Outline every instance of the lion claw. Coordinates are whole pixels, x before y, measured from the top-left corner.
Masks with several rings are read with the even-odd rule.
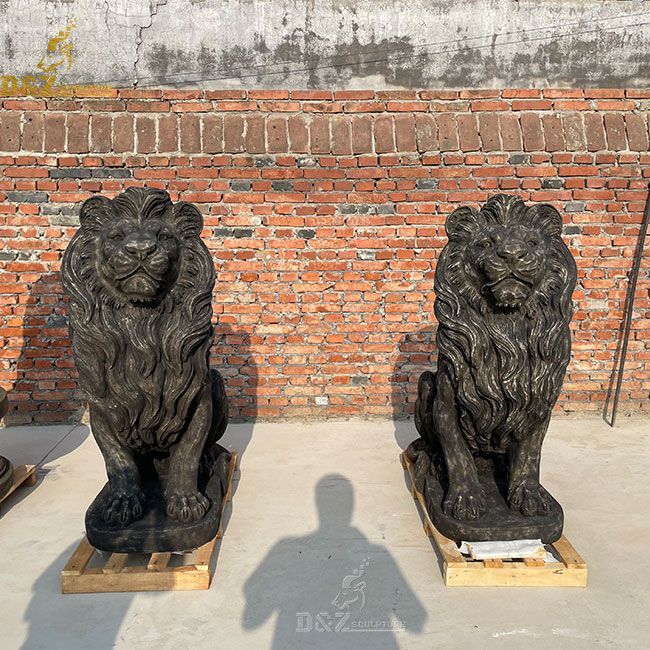
[[[143,516],[144,510],[143,505],[145,501],[145,495],[138,489],[130,492],[114,492],[109,504],[104,509],[102,515],[104,520],[107,524],[118,525],[124,527],[139,519]]]
[[[485,512],[486,506],[486,501],[484,493],[480,487],[475,487],[477,488],[462,490],[450,488],[443,503],[442,507],[445,514],[449,515],[458,520],[476,520]]]
[[[203,519],[210,507],[210,503],[208,499],[198,491],[186,492],[178,492],[166,493],[166,513],[171,518],[185,523],[196,522]]]
[[[549,496],[543,488],[538,485],[534,486],[521,484],[510,491],[508,502],[511,509],[518,510],[522,514],[526,516],[547,515],[551,507],[551,501]]]

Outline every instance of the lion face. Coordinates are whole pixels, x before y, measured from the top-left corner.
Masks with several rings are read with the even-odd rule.
[[[522,200],[515,196],[497,195],[487,201],[480,211],[465,207],[459,208],[449,215],[446,225],[449,242],[441,258],[439,287],[443,279],[481,313],[532,313],[548,303],[553,293],[567,282],[563,277],[568,265],[576,266],[561,238],[562,220],[556,209],[545,204],[526,207]]]
[[[504,310],[515,310],[521,307],[535,290],[545,271],[546,247],[545,237],[538,229],[519,225],[515,226],[491,225],[475,233],[465,251],[466,267],[471,268],[477,281],[480,294],[498,308]]]
[[[158,302],[163,298],[178,276],[180,256],[180,241],[173,227],[158,218],[150,218],[142,221],[123,219],[114,223],[109,223],[102,231],[98,241],[98,253],[97,262],[98,274],[102,281],[125,300],[138,304]]]

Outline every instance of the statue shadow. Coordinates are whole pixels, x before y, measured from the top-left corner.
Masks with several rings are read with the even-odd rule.
[[[391,401],[395,440],[398,446],[403,450],[418,437],[413,420],[414,409],[417,396],[418,381],[421,374],[427,369],[435,372],[437,364],[437,351],[435,342],[436,330],[434,326],[404,334],[398,345],[398,351],[391,378]]]
[[[241,461],[251,439],[258,410],[257,392],[258,382],[258,370],[250,348],[251,335],[244,331],[237,331],[227,324],[218,323],[215,327],[215,339],[209,365],[219,371],[225,383],[229,407],[229,424],[220,443],[237,452]]]
[[[420,634],[427,617],[426,611],[409,585],[386,547],[369,541],[362,532],[351,523],[354,510],[354,492],[351,482],[342,475],[334,474],[322,477],[316,486],[315,497],[319,520],[319,527],[307,536],[283,538],[273,546],[262,562],[248,578],[244,586],[245,606],[243,628],[251,631],[263,625],[272,616],[277,615],[272,646],[274,650],[302,647],[381,650],[399,648],[398,638],[401,631]]]
[[[6,425],[37,424],[78,424],[83,419],[84,403],[78,385],[69,337],[67,311],[59,272],[49,272],[41,275],[32,283],[28,293],[20,295],[18,305],[13,309],[14,316],[21,319],[20,352],[13,368],[15,378],[9,393],[9,410],[5,418]]]
[[[64,550],[47,568],[38,578],[33,585],[31,599],[23,617],[27,625],[27,633],[22,648],[26,650],[35,650],[51,648],[109,650],[115,647],[120,629],[135,594],[131,593],[62,595],[60,589],[60,573],[77,545],[77,541]]]

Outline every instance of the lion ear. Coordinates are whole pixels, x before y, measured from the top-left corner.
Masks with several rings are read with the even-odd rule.
[[[562,230],[562,218],[558,210],[548,204],[540,204],[529,207],[527,211],[527,219],[534,225],[538,227],[550,237],[557,237],[561,236]]]
[[[450,240],[461,239],[465,238],[473,234],[479,225],[479,215],[474,209],[464,206],[453,211],[447,218],[445,225],[447,235]]]
[[[174,207],[174,219],[176,228],[180,235],[185,237],[200,236],[203,226],[203,218],[201,213],[195,205],[185,202],[179,202]]]
[[[106,221],[110,218],[112,206],[111,200],[103,196],[93,196],[85,201],[81,208],[79,219],[82,228],[92,230],[101,230]]]

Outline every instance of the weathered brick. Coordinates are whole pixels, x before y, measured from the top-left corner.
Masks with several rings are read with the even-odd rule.
[[[394,117],[395,130],[396,148],[397,152],[413,152],[417,151],[416,133],[414,116],[410,114],[399,114]]]
[[[148,116],[137,116],[135,125],[137,142],[136,151],[139,153],[151,153],[156,151],[156,123],[155,118]]]
[[[544,150],[544,142],[542,128],[542,124],[538,115],[533,113],[523,113],[520,118],[520,122],[523,136],[524,149],[527,151],[540,151]]]
[[[546,152],[547,151],[552,152],[564,150],[565,146],[562,123],[560,117],[556,115],[545,115],[542,119]]]
[[[258,113],[251,113],[246,116],[246,134],[245,138],[246,144],[246,152],[253,154],[266,153],[266,140],[265,119],[263,115]],[[205,140],[205,131],[204,138]]]
[[[569,113],[562,116],[564,136],[567,149],[571,151],[586,151],[586,142],[583,116],[579,113]]]
[[[458,130],[455,116],[452,114],[440,114],[436,116],[436,120],[438,129],[438,138],[440,151],[451,151],[458,150],[459,146],[458,135]]]
[[[352,131],[352,149],[354,154],[372,153],[374,149],[373,146],[373,134],[372,130],[373,124],[372,117],[365,115],[360,116],[353,116],[351,125]]]
[[[352,135],[351,118],[344,115],[332,117],[331,128],[332,150],[333,155],[352,155]]]
[[[378,153],[387,153],[395,151],[395,142],[394,121],[392,115],[381,115],[375,118],[374,124],[375,150]]]
[[[180,116],[180,151],[183,153],[197,153],[201,151],[201,147],[200,116],[195,114],[186,113]]]
[[[483,113],[479,115],[479,129],[482,145],[482,149],[485,151],[496,151],[501,149],[501,145],[500,141],[499,132],[498,116],[490,113]]]
[[[599,151],[606,148],[605,136],[602,115],[597,113],[590,113],[584,115],[585,132],[587,143],[587,147],[588,151]]]
[[[0,112],[0,151],[11,152],[20,150],[20,114],[16,113]]]
[[[160,153],[171,153],[179,150],[179,125],[178,116],[174,114],[162,115],[158,117],[158,138],[157,151]]]
[[[125,115],[116,115],[114,118],[114,141],[113,148],[116,153],[129,152],[134,150],[134,120],[133,116],[127,114]]]
[[[65,115],[62,113],[45,113],[44,118],[44,152],[57,152],[62,153],[65,149],[65,140],[66,136],[65,129]]]
[[[502,114],[498,116],[499,124],[499,130],[504,151],[521,151],[523,148],[522,135],[519,120],[519,116],[515,114]]]
[[[434,116],[430,114],[418,114],[415,116],[416,124],[416,134],[418,151],[422,152],[433,151],[437,150],[438,146],[437,127]]]
[[[330,153],[330,121],[329,117],[317,115],[313,117],[310,126],[310,139],[312,152],[317,154]]]
[[[26,111],[24,115],[22,146],[22,150],[33,152],[42,152],[44,140],[44,114],[41,112]],[[2,119],[1,114],[0,119]]]
[[[606,113],[604,116],[604,122],[608,148],[614,151],[618,151],[627,149],[625,126],[623,115],[618,113]]]
[[[245,140],[244,136],[245,128],[244,116],[227,114],[224,117],[223,130],[224,128],[224,151],[228,153],[238,153],[245,150]]]
[[[625,114],[625,121],[628,143],[629,141],[629,148],[634,151],[647,152],[649,144],[648,137],[648,130],[645,117],[641,114],[631,113]]]
[[[305,153],[309,151],[309,132],[306,120],[304,115],[291,115],[288,119],[288,124],[289,146],[291,152],[298,153]]]
[[[284,153],[288,151],[287,126],[287,121],[286,117],[270,115],[266,121],[267,145],[268,153]]]
[[[99,113],[90,115],[90,151],[95,152],[107,152],[111,150],[112,144],[112,115]]]

